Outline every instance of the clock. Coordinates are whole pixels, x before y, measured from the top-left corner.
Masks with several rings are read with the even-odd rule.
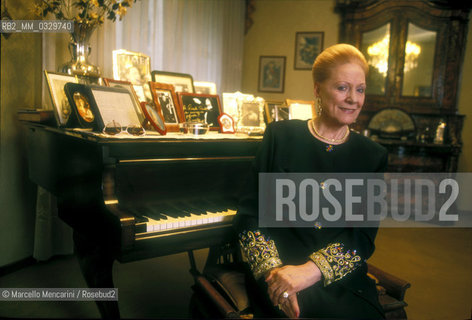
[[[376,135],[380,138],[387,139],[413,140],[416,136],[416,127],[413,118],[406,112],[398,108],[385,108],[374,114],[370,120],[367,128],[369,129],[372,135]]]

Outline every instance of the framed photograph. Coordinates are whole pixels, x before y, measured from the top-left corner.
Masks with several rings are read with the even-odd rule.
[[[260,107],[259,103],[253,102],[244,102],[241,106],[241,114],[239,126],[252,127],[256,127],[260,126],[261,122],[262,120],[263,122],[263,117],[261,117]]]
[[[294,69],[299,70],[311,70],[315,59],[321,52],[323,50],[324,32],[296,32],[295,50],[294,61]]]
[[[205,123],[209,125],[211,130],[219,130],[218,116],[222,113],[221,108],[219,97],[218,95],[210,95],[190,93],[179,92],[177,93],[179,100],[180,105],[182,108],[183,114],[186,122],[196,122]]]
[[[265,129],[264,112],[264,101],[255,99],[252,101],[242,101],[239,105],[239,120],[237,126],[237,131],[246,133],[250,134],[263,133]]]
[[[223,112],[226,113],[232,117],[236,124],[239,120],[239,102],[242,101],[246,100],[250,101],[254,99],[254,96],[251,94],[244,94],[240,92],[235,92],[231,93],[229,92],[225,92],[222,94],[223,100]]]
[[[234,123],[234,119],[232,117],[225,113],[223,113],[218,117],[218,121],[220,126],[220,132],[223,133],[235,133]]]
[[[152,71],[152,81],[155,82],[171,84],[174,86],[175,92],[195,93],[193,78],[190,74],[161,71]]]
[[[265,119],[267,124],[274,121],[284,120],[282,117],[282,113],[279,117],[279,111],[281,114],[281,109],[285,106],[283,101],[265,101],[264,111],[265,115]],[[288,120],[288,116],[287,114],[287,118]]]
[[[58,126],[65,127],[68,123],[71,112],[71,107],[68,99],[65,92],[64,88],[66,83],[78,83],[77,77],[71,75],[53,72],[51,72],[44,70],[44,73],[47,81],[49,92],[51,97],[54,114],[55,115]]]
[[[166,126],[168,131],[179,132],[179,123],[184,122],[184,117],[177,98],[173,85],[164,83],[150,82],[151,93],[153,97],[154,103],[163,116]]]
[[[217,94],[217,90],[216,83],[212,82],[200,81],[194,81],[194,83],[195,93],[206,94],[210,94],[215,95]]]
[[[154,103],[142,102],[141,101],[141,106],[144,113],[149,121],[156,131],[163,135],[165,135],[167,131],[167,128],[165,124],[164,119],[161,112],[160,111],[156,106]]]
[[[289,119],[298,119],[303,120],[312,119],[316,114],[314,101],[304,100],[296,100],[286,99],[286,104],[288,108],[289,114]]]
[[[114,79],[119,80],[129,81],[134,85],[144,85],[151,81],[150,57],[142,53],[136,52],[135,52],[122,49],[118,50],[113,50],[113,75]]]
[[[136,127],[142,127],[135,108],[134,98],[129,91],[123,88],[113,88],[101,86],[67,83],[65,87],[65,91],[75,115],[76,125],[82,128],[88,128],[94,131],[102,132],[107,127],[123,128]]]
[[[138,114],[135,108],[135,97],[127,90],[123,88],[114,88],[99,86],[91,86],[90,90],[93,96],[102,120],[105,126],[114,121],[119,123],[123,127],[131,127],[129,126],[138,127],[142,125],[139,119]]]
[[[145,116],[141,108],[139,99],[138,98],[133,86],[131,82],[122,80],[116,80],[108,78],[103,78],[103,80],[106,86],[110,87],[119,88],[123,88],[130,92],[131,96],[135,98],[133,100],[136,112],[137,112],[139,119],[142,125],[144,126],[146,121],[147,121]]]
[[[142,53],[121,49],[119,50],[113,50],[113,76],[115,80],[127,81],[131,82],[133,86],[139,101],[143,101],[152,102],[152,97],[149,86],[149,81],[151,81],[151,76],[150,57]]]
[[[260,56],[259,71],[258,91],[263,92],[283,93],[284,91],[285,65],[286,63],[286,56]]]
[[[97,131],[102,130],[104,126],[92,94],[91,94],[89,85],[74,83],[68,83],[63,87],[71,107],[71,114],[69,118],[68,127],[77,127],[85,129],[90,129],[93,131]]]

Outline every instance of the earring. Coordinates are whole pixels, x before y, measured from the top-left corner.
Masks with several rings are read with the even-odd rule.
[[[320,116],[322,112],[322,105],[321,98],[319,97],[316,98],[317,111],[317,115]]]

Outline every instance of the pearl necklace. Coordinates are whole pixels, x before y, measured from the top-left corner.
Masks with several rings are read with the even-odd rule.
[[[326,137],[322,135],[317,131],[314,120],[312,120],[312,127],[316,135],[324,140],[328,141],[331,143],[340,143],[345,141],[349,134],[349,128],[350,127],[346,126],[346,131],[343,137],[339,139],[334,139]]]

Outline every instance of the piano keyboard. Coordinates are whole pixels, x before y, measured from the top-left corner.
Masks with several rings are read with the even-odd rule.
[[[205,214],[194,214],[190,213],[189,215],[183,217],[179,217],[175,218],[169,215],[161,214],[162,218],[158,220],[145,216],[143,216],[149,220],[145,222],[146,228],[146,232],[155,232],[179,229],[184,228],[201,225],[219,223],[223,223],[225,222],[230,223],[237,211],[229,209],[229,210],[217,212],[208,212]]]
[[[136,236],[142,236],[148,233],[161,233],[183,229],[198,228],[215,224],[230,224],[236,214],[236,210],[228,208],[222,204],[218,205],[213,202],[205,200],[198,200],[200,201],[162,203],[155,205],[146,205],[139,207],[136,206],[131,209],[136,218]]]

